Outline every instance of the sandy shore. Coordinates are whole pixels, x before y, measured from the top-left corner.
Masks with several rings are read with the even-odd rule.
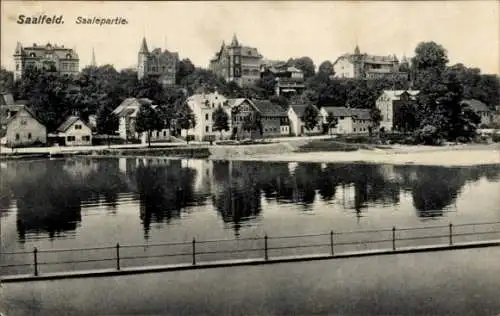
[[[389,149],[360,150],[352,152],[316,152],[255,155],[230,158],[236,160],[265,161],[298,162],[359,162],[370,163],[393,164],[400,165],[405,164],[428,165],[451,166],[465,166],[495,164],[500,164],[500,147],[497,143],[492,145],[464,145],[445,147],[413,146],[395,146]]]

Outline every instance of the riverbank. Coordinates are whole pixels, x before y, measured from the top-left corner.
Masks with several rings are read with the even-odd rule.
[[[203,143],[181,144],[159,144],[152,148],[136,145],[110,147],[104,146],[74,147],[26,148],[8,153],[2,152],[0,160],[50,158],[58,158],[70,156],[116,157],[132,156],[182,158],[221,160],[293,162],[342,163],[356,162],[363,163],[391,164],[400,165],[405,164],[451,166],[464,166],[500,164],[500,144],[467,144],[444,146],[396,145],[384,146],[338,142],[331,139],[308,137],[310,138],[294,138],[275,140],[271,143],[259,144],[231,145],[208,145]]]
[[[421,146],[408,146],[398,145],[387,148],[360,149],[353,151],[342,151],[292,152],[281,155],[269,154],[240,157],[236,160],[262,161],[289,162],[341,163],[352,162],[402,165],[406,164],[425,165],[454,166],[468,166],[481,165],[500,164],[500,146],[497,144],[489,145],[460,145],[443,147]]]

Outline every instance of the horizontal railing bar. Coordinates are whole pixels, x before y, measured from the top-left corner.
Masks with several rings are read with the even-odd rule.
[[[80,263],[95,262],[108,261],[115,260],[115,258],[105,258],[103,259],[90,259],[75,261],[68,261],[50,262],[52,261],[46,262],[38,262],[38,265],[56,265],[61,264],[76,263]]]
[[[491,225],[500,224],[500,221],[495,221],[497,222],[487,222],[471,223],[457,224],[453,224],[454,227],[464,226],[468,226],[483,225]]]
[[[34,252],[32,251],[25,251],[21,252],[0,252],[0,255],[12,255],[27,254],[31,254]]]
[[[320,244],[302,245],[291,246],[273,247],[269,247],[268,250],[278,250],[283,249],[300,248],[318,247],[326,246],[330,246],[330,243],[322,243]]]
[[[465,233],[453,233],[453,237],[458,236],[471,236],[476,235],[493,234],[499,234],[500,232],[500,231],[493,231],[489,232],[483,232]]]
[[[248,241],[252,241],[263,240],[263,237],[248,237],[246,238],[228,239],[221,239],[203,240],[197,240],[196,243],[206,243],[225,242],[229,242]]]
[[[203,254],[211,254],[228,253],[232,253],[247,252],[258,251],[262,251],[262,249],[248,248],[244,248],[246,249],[225,250],[217,251],[202,251],[196,252],[196,255]]]
[[[67,252],[82,251],[99,250],[112,249],[116,247],[114,246],[104,246],[102,247],[98,247],[84,248],[64,249],[58,249],[42,250],[38,250],[39,253],[52,253]]]
[[[311,234],[299,235],[281,236],[268,236],[268,239],[285,239],[292,238],[313,237],[326,236],[330,235],[330,232],[326,233]]]
[[[449,235],[431,235],[429,236],[422,236],[403,238],[396,238],[396,241],[404,241],[419,240],[424,239],[441,238],[449,238]],[[456,236],[454,233],[453,236]]]
[[[168,246],[172,246],[189,245],[192,243],[190,242],[168,242],[166,243],[145,244],[139,244],[121,245],[120,243],[120,248],[145,248],[149,247]]]
[[[16,264],[4,265],[0,265],[0,268],[17,267],[26,266],[31,266],[34,264],[29,263],[31,264]]]
[[[353,234],[372,233],[377,233],[386,232],[390,232],[392,231],[392,227],[391,229],[372,230],[368,230],[352,231],[339,231],[335,232],[334,230],[334,235],[343,235]]]
[[[157,258],[166,257],[185,256],[189,256],[193,254],[191,253],[177,253],[173,254],[164,254],[147,256],[121,257],[120,258],[121,260],[125,260],[125,259],[129,260],[138,259]]]
[[[417,230],[434,229],[443,228],[447,228],[450,226],[448,225],[442,225],[438,226],[434,226],[424,227],[406,228],[398,228],[395,230],[400,231],[410,231]]]
[[[381,240],[377,240],[365,241],[345,242],[334,242],[333,244],[334,246],[351,245],[357,245],[369,243],[377,243],[388,242],[392,242],[392,239],[385,239]],[[396,240],[398,240],[397,238]]]

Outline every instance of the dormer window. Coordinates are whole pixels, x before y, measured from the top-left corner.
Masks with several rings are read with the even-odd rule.
[[[66,53],[66,58],[69,59],[73,58],[72,57],[72,56],[69,52],[67,55]]]
[[[29,56],[32,57],[36,57],[36,55],[33,51],[32,54],[31,52]]]

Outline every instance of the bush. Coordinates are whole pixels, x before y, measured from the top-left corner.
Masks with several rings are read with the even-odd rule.
[[[493,142],[500,142],[500,134],[496,133],[494,134],[493,134],[492,138]]]
[[[432,125],[427,125],[422,128],[416,131],[416,138],[417,142],[422,144],[429,145],[440,145],[444,142],[438,131],[436,127]]]
[[[193,135],[187,135],[186,137],[186,141],[189,142],[190,141],[194,141],[195,140],[195,136]]]

